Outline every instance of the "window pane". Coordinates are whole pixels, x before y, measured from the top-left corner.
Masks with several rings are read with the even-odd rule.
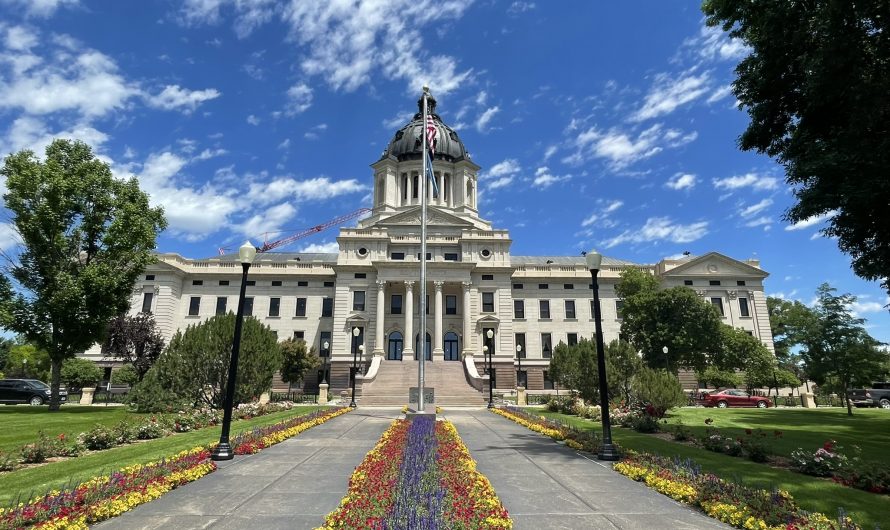
[[[722,302],[722,298],[718,297],[712,297],[710,302],[714,305],[718,312],[721,316],[725,316],[724,310]]]
[[[227,310],[227,297],[218,297],[216,304],[216,315],[226,314]]]
[[[521,319],[525,318],[524,311],[524,300],[514,300],[514,318]]]
[[[739,298],[740,314],[741,316],[746,317],[750,316],[748,304],[748,299],[746,298]]]
[[[274,297],[270,298],[269,317],[275,317],[279,316],[280,306],[280,297]]]
[[[189,316],[196,316],[199,314],[200,304],[200,297],[191,297],[190,299],[189,312]]]
[[[307,298],[297,298],[296,309],[295,316],[301,317],[306,316],[307,302]]]
[[[574,300],[565,300],[565,305],[566,319],[576,319],[575,308],[575,304]]]
[[[322,301],[322,317],[333,317],[333,298],[324,298]]]
[[[142,308],[142,313],[152,313],[152,305],[153,293],[144,293]]]
[[[541,333],[542,349],[542,358],[552,358],[552,350],[551,333]]]
[[[576,333],[568,333],[567,336],[567,345],[569,346],[573,346],[577,344],[578,342],[578,334]]]
[[[540,318],[545,319],[550,319],[550,307],[549,300],[541,300],[539,304],[540,308]]]
[[[354,291],[354,297],[353,310],[358,311],[365,311],[365,291]]]
[[[485,312],[494,312],[494,293],[490,292],[482,292],[482,306],[483,304],[482,311]]]
[[[252,316],[253,312],[254,298],[252,297],[246,297],[244,300],[244,316]]]
[[[402,295],[398,294],[392,294],[391,297],[391,314],[402,314]]]
[[[457,295],[446,295],[445,300],[445,315],[457,315]]]

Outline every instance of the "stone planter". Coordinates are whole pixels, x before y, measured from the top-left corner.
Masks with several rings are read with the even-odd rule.
[[[264,392],[260,395],[259,399],[259,403],[260,405],[264,405],[270,402],[271,397],[270,392]]]
[[[522,386],[517,386],[517,406],[526,406],[527,402],[526,389]]]
[[[79,404],[82,405],[92,405],[96,391],[96,387],[86,387],[82,388],[82,392],[81,397]]]
[[[329,385],[325,383],[321,383],[319,386],[318,404],[323,405],[327,404],[328,400],[328,391]]]

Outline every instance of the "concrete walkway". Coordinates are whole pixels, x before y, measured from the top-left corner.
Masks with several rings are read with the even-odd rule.
[[[218,471],[95,527],[103,529],[209,528],[218,529],[313,529],[322,524],[324,516],[336,507],[347,489],[349,476],[392,421],[401,414],[397,409],[360,408],[261,452],[221,464]],[[609,467],[503,418],[483,410],[446,410],[443,416],[454,423],[478,464],[478,470],[488,477],[515,522],[515,530],[570,529],[715,529],[728,527],[612,471]]]

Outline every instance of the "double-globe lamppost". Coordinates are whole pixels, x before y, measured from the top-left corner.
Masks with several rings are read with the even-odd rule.
[[[522,345],[517,343],[516,348],[518,364],[518,367],[516,376],[517,386],[525,387],[525,381],[521,381],[522,371],[521,365],[522,351]]]
[[[620,458],[612,442],[609,409],[607,378],[602,331],[598,281],[598,276],[603,256],[595,251],[586,253],[586,262],[592,278],[592,283],[595,329],[595,339],[597,352],[599,388],[602,421],[603,437],[602,448],[598,455],[599,460],[616,461]]]
[[[489,399],[487,407],[491,409],[494,408],[493,397],[494,374],[492,365],[493,345],[493,330],[489,329],[485,333],[486,339],[486,344],[483,349],[487,354],[489,382]]]
[[[353,408],[357,407],[355,400],[355,393],[357,374],[358,376],[357,367],[357,358],[359,349],[358,342],[358,338],[361,332],[358,326],[352,329],[352,345],[353,361],[351,383],[351,401],[349,406]]]
[[[329,341],[324,341],[323,345],[325,356],[324,354],[323,377],[323,383],[327,384],[329,375],[328,373],[329,369],[330,349],[330,345]]]
[[[235,324],[232,349],[227,380],[222,427],[219,443],[211,454],[211,459],[216,461],[233,459],[234,453],[229,442],[230,429],[231,423],[241,339],[248,271],[257,252],[257,248],[247,240],[239,249],[239,259],[242,265],[242,278]]]

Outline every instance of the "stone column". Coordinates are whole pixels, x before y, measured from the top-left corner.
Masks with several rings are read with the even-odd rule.
[[[373,353],[375,355],[384,355],[384,345],[385,341],[384,334],[384,327],[385,307],[386,303],[385,296],[385,289],[386,281],[382,280],[377,280],[378,291],[377,292],[377,303],[375,329],[375,339]]]
[[[466,353],[472,354],[471,343],[472,330],[470,310],[470,294],[471,282],[462,282],[463,288],[463,352]]]
[[[413,289],[414,281],[405,281],[406,291],[404,308],[405,306],[405,333],[406,335],[404,340],[403,355],[413,355],[414,353],[413,345],[414,341],[413,322]]]
[[[328,391],[329,385],[326,383],[321,383],[319,386],[319,391],[318,404],[323,405],[327,404],[328,400]]]
[[[444,281],[434,281],[435,291],[435,321],[434,334],[435,332],[433,343],[434,345],[433,354],[434,360],[437,356],[441,357],[444,353],[443,344],[443,289]]]

